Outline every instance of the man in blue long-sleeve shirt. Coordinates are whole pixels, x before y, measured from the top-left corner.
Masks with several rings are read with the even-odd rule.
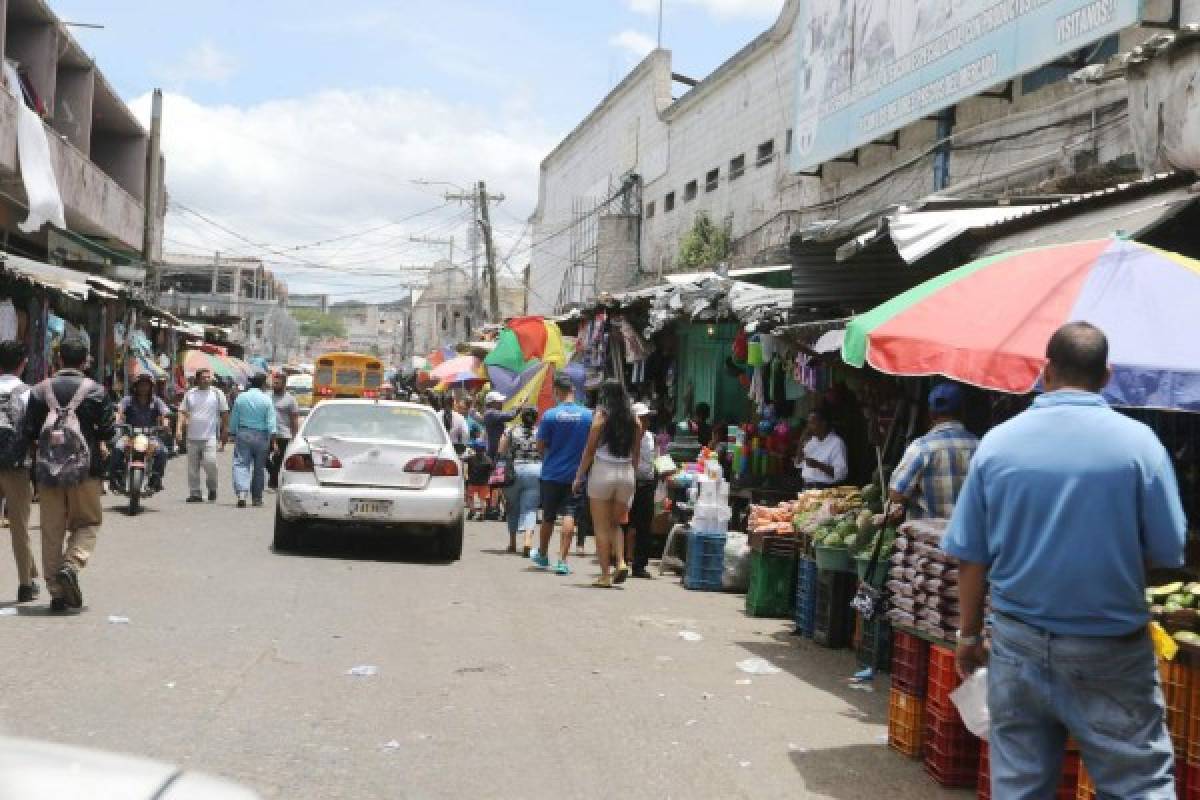
[[[1105,334],[1090,324],[1075,321],[1058,329],[1048,344],[1043,393],[1027,411],[985,435],[973,460],[941,548],[960,560],[961,627],[957,651],[959,674],[967,675],[987,660],[992,796],[1004,799],[1053,797],[1068,734],[1076,739],[1099,796],[1159,800],[1174,798],[1172,741],[1167,730],[1154,650],[1147,629],[1149,615],[1144,595],[1146,566],[1181,567],[1187,526],[1167,450],[1148,427],[1110,409],[1099,394],[1110,378]],[[994,613],[990,656],[981,642],[984,596],[989,582]]]
[[[234,403],[230,417],[229,434],[236,440],[233,461],[233,484],[239,508],[245,508],[248,493],[254,506],[262,506],[265,477],[265,468],[272,438],[277,430],[277,420],[273,402],[263,390],[266,384],[266,375],[259,373],[250,379],[250,389],[240,394]]]

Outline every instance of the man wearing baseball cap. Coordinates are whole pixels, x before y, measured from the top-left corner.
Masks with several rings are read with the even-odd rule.
[[[486,394],[484,402],[483,426],[486,438],[486,448],[488,457],[494,465],[496,461],[499,443],[506,427],[517,415],[517,410],[506,412],[501,409],[506,398],[497,391],[491,391]],[[502,491],[490,492],[486,514],[487,519],[499,519],[498,504],[503,495]]]
[[[635,491],[629,515],[629,524],[626,528],[626,554],[632,554],[632,575],[637,578],[652,578],[647,569],[649,563],[654,509],[654,499],[657,482],[654,462],[656,457],[655,438],[652,428],[653,411],[645,402],[637,402],[632,405],[634,415],[642,426],[642,435],[639,444],[640,452],[635,474]]]
[[[949,519],[965,480],[970,462],[978,447],[979,439],[967,430],[961,421],[963,394],[961,387],[952,383],[940,383],[931,390],[928,397],[928,405],[932,426],[930,431],[910,444],[893,474],[889,488],[892,501],[904,508],[909,519],[935,517]]]

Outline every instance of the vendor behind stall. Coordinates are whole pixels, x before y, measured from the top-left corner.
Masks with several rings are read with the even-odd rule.
[[[795,466],[800,470],[806,488],[825,488],[844,482],[848,475],[847,448],[842,438],[831,429],[829,420],[824,411],[817,409],[809,414],[807,427],[797,451]]]
[[[928,397],[928,405],[932,426],[930,431],[910,444],[893,474],[889,488],[892,501],[902,507],[910,519],[934,517],[948,519],[952,515],[958,495],[966,479],[969,465],[980,441],[965,428],[961,420],[963,393],[958,385],[943,382],[932,389]]]

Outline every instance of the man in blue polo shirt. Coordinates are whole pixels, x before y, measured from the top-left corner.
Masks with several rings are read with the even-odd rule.
[[[1169,456],[1150,428],[1110,409],[1099,394],[1109,378],[1107,339],[1091,324],[1076,322],[1061,327],[1048,342],[1043,395],[1026,411],[983,437],[941,547],[960,560],[961,629],[958,634],[957,660],[960,674],[967,676],[987,660],[992,796],[1004,799],[1053,797],[1068,734],[1076,739],[1099,796],[1155,800],[1175,797],[1172,744],[1167,728],[1154,650],[1147,631],[1149,616],[1144,596],[1146,566],[1181,567],[1186,525]],[[994,613],[990,656],[981,645],[984,598],[989,582]]]
[[[573,483],[586,446],[592,422],[592,412],[574,401],[574,387],[567,374],[559,373],[554,380],[554,392],[558,404],[544,414],[537,431],[537,437],[543,458],[540,477],[542,518],[539,549],[530,556],[537,567],[544,569],[549,566],[548,553],[556,517],[563,516],[560,547],[560,556],[554,571],[562,576],[570,573],[567,561],[577,512],[581,497],[573,493]]]

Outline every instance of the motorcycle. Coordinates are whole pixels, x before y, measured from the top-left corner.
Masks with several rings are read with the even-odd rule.
[[[152,463],[156,444],[152,441],[158,430],[150,427],[135,427],[121,424],[118,428],[118,447],[123,448],[124,460],[123,475],[113,469],[114,474],[110,475],[110,487],[128,497],[128,513],[133,516],[140,511],[142,498],[153,494],[146,487],[146,473]]]

